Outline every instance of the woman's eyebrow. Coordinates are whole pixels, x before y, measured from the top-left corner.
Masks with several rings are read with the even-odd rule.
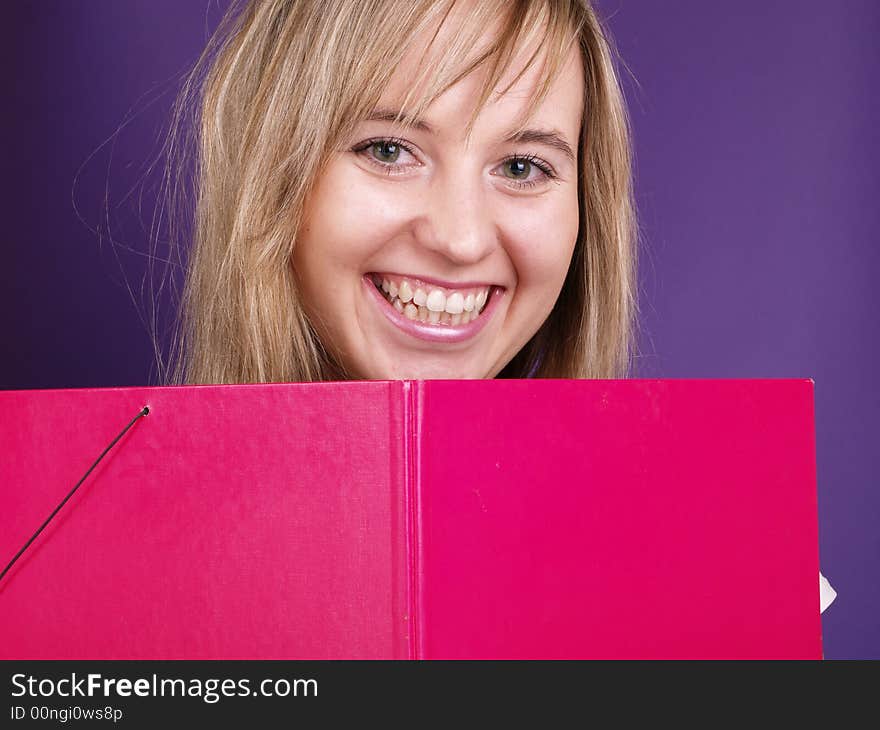
[[[393,123],[398,121],[399,112],[391,109],[377,108],[372,111],[365,119],[365,121],[374,121],[391,122]],[[419,119],[412,120],[412,126],[418,130],[427,132],[433,134],[434,130],[429,124],[424,121]]]
[[[572,148],[559,132],[537,129],[526,129],[506,139],[505,142],[528,143],[536,143],[545,145],[558,150],[564,154],[570,162],[575,163],[575,156]]]
[[[571,163],[575,162],[575,156],[572,148],[561,133],[555,131],[539,129],[526,129],[503,140],[508,143],[533,143],[542,144],[562,152]],[[365,121],[373,121],[396,122],[400,113],[392,109],[376,108],[366,117]],[[433,135],[435,129],[422,119],[414,119],[411,125],[416,129]]]

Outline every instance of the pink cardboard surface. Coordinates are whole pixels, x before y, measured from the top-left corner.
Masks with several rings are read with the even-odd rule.
[[[422,413],[422,574],[425,626],[421,649],[425,657],[596,658],[820,658],[821,648],[818,588],[818,540],[812,381],[735,381],[511,381],[490,390],[477,383],[424,383]]]
[[[627,381],[406,381],[0,392],[0,564],[5,565],[71,489],[101,452],[145,404],[152,410],[131,428],[0,582],[0,659],[242,658],[820,658],[821,640],[817,586],[818,546],[812,381],[799,380]]]
[[[394,536],[406,528],[396,523],[394,490],[403,487],[392,431],[399,432],[397,385],[387,383],[154,388],[0,393],[0,442],[4,451],[0,477],[0,554],[10,559],[119,431],[145,403],[152,409],[114,448],[0,584],[0,655],[4,658],[89,658],[140,659],[403,657],[407,652],[402,594],[394,588],[404,557]]]

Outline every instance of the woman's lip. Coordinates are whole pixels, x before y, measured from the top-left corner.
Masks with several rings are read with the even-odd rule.
[[[487,301],[480,315],[466,324],[455,325],[447,324],[433,324],[409,319],[397,311],[376,288],[369,273],[361,278],[368,296],[374,300],[387,319],[399,329],[412,336],[427,341],[443,343],[455,343],[467,340],[473,337],[485,327],[497,308],[498,303],[503,296],[505,290],[499,287],[492,287]]]

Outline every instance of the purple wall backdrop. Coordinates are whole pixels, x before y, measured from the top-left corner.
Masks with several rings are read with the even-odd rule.
[[[625,82],[636,139],[638,200],[643,231],[641,286],[643,336],[638,374],[647,377],[810,377],[815,378],[822,566],[841,596],[823,617],[827,658],[880,658],[880,501],[876,473],[880,403],[873,377],[878,357],[878,214],[880,143],[876,132],[880,5],[873,0],[790,0],[708,3],[698,0],[599,0],[632,77]],[[19,0],[6,6],[12,43],[4,44],[6,173],[3,180],[7,262],[2,270],[2,389],[135,385],[155,382],[152,351],[138,308],[146,307],[143,259],[155,176],[144,175],[167,117],[177,78],[196,57],[226,2],[158,0],[70,2]],[[138,181],[144,179],[144,209],[139,212]]]

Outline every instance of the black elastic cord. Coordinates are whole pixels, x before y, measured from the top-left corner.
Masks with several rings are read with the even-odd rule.
[[[0,574],[0,582],[13,565],[48,524],[57,513],[76,491],[103,458],[134,424],[139,419],[149,414],[149,407],[145,406],[111,442],[75,486],[55,509],[42,525],[19,551],[15,556]]]

